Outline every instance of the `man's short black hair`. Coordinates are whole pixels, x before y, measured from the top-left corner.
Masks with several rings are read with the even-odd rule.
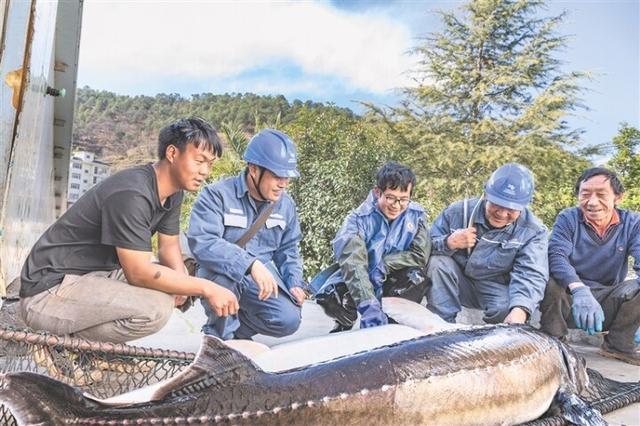
[[[406,191],[411,184],[411,192],[416,185],[416,177],[412,170],[408,167],[396,162],[391,161],[384,164],[378,171],[376,175],[376,186],[382,192],[388,189]]]
[[[605,176],[610,183],[615,195],[622,195],[625,191],[623,183],[621,182],[616,173],[608,169],[601,167],[594,167],[585,170],[578,179],[575,185],[575,195],[577,196],[579,193],[581,184],[586,181],[596,176]]]
[[[188,118],[183,118],[165,127],[160,131],[158,141],[158,156],[161,161],[166,158],[166,150],[169,145],[173,145],[177,147],[180,152],[184,152],[187,144],[194,144],[197,149],[203,144],[205,149],[213,153],[218,159],[222,154],[222,144],[214,127],[204,120],[198,117],[192,117]]]

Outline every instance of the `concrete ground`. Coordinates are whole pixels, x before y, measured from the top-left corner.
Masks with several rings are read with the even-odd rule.
[[[131,342],[134,345],[157,348],[170,349],[192,352],[197,352],[200,342],[200,327],[204,322],[206,317],[201,306],[197,304],[184,314],[176,310],[166,327],[155,335]],[[605,376],[615,380],[624,381],[640,381],[640,367],[603,357],[598,354],[598,348],[601,338],[588,337],[582,332],[576,331],[571,334],[570,339],[572,346],[585,357],[588,367],[597,370]],[[333,321],[325,315],[321,308],[312,301],[308,301],[304,303],[302,324],[299,330],[293,335],[278,339],[265,336],[256,336],[255,340],[270,346],[288,341],[327,334],[333,326]],[[605,419],[613,426],[640,426],[640,402],[605,415]],[[476,311],[465,311],[459,315],[459,322],[470,323],[480,323],[480,313]]]

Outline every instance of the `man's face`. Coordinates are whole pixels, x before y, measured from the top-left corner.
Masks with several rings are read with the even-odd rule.
[[[291,179],[287,177],[278,177],[270,171],[263,168],[261,172],[259,167],[254,165],[249,165],[249,173],[253,179],[253,182],[258,183],[260,191],[259,194],[266,198],[266,200],[274,202],[278,201],[285,192]],[[262,172],[262,178],[260,175]]]
[[[395,219],[407,209],[410,201],[411,189],[412,184],[409,184],[407,189],[403,191],[399,188],[393,189],[386,188],[383,192],[378,188],[374,188],[374,192],[378,198],[377,205],[387,219],[391,221]]]
[[[594,223],[606,225],[610,222],[614,208],[620,201],[622,195],[616,195],[608,178],[602,175],[596,175],[581,183],[579,187],[578,198],[579,207],[583,213],[586,219]]]
[[[167,157],[171,162],[174,179],[180,188],[189,191],[196,191],[205,181],[209,174],[212,165],[215,159],[214,153],[203,148],[206,144],[202,144],[198,147],[189,142],[182,153],[177,147],[171,146],[168,148]]]
[[[503,207],[493,203],[489,201],[486,201],[485,206],[485,216],[491,226],[495,228],[502,228],[509,225],[514,222],[518,219],[521,213],[520,211]]]

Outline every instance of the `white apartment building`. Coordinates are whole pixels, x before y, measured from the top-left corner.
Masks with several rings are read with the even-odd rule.
[[[67,206],[68,207],[74,203],[86,192],[92,187],[109,176],[109,169],[107,164],[95,159],[95,154],[87,151],[75,151],[70,159],[69,172]]]

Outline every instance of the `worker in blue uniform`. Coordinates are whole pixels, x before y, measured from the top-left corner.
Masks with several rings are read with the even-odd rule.
[[[432,227],[432,256],[429,263],[428,274],[431,283],[427,290],[428,308],[449,322],[454,322],[462,306],[483,310],[485,323],[526,323],[542,299],[548,278],[547,245],[547,230],[528,208],[534,192],[534,179],[532,173],[524,166],[510,162],[498,168],[486,182],[483,197],[455,202],[446,208],[436,219]]]
[[[340,331],[351,328],[359,312],[361,329],[387,324],[388,319],[381,306],[381,297],[386,296],[397,296],[420,302],[423,298],[426,285],[426,268],[431,246],[425,210],[418,203],[411,201],[411,195],[416,183],[415,175],[410,168],[395,162],[390,162],[383,165],[376,174],[376,184],[364,202],[348,215],[333,242],[334,256],[336,263],[325,270],[312,280],[310,286],[318,303],[322,306],[327,314],[336,320],[338,326],[332,331]]]
[[[224,339],[248,339],[257,333],[277,337],[289,335],[298,329],[301,318],[301,306],[304,299],[302,267],[299,245],[301,234],[295,203],[286,192],[290,180],[300,176],[296,166],[296,149],[292,140],[285,134],[277,130],[265,129],[256,134],[249,143],[243,157],[248,165],[239,175],[210,184],[203,189],[193,207],[187,235],[189,246],[198,264],[197,276],[209,279],[233,291],[238,297],[240,309],[237,315],[216,315],[207,302],[202,301],[208,318],[202,332]],[[257,221],[259,226],[254,235],[246,242],[238,244]],[[262,213],[266,219],[262,225],[258,222]]]

